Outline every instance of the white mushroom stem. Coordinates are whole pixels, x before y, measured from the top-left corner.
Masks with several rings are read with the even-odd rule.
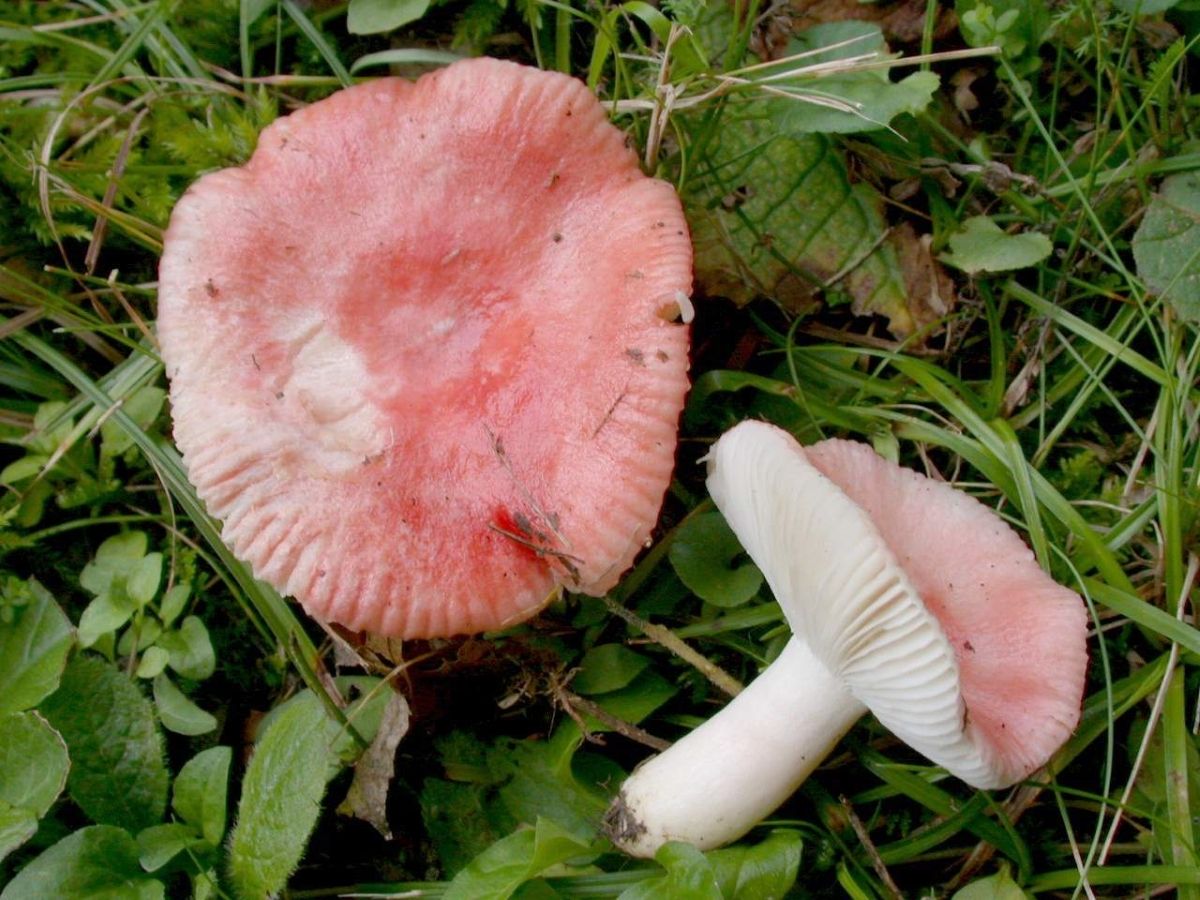
[[[649,858],[667,841],[680,840],[706,850],[736,840],[788,798],[867,710],[815,656],[804,642],[793,637],[777,659],[721,711],[660,754],[644,763],[627,779],[605,820],[610,836],[618,846],[632,855]]]

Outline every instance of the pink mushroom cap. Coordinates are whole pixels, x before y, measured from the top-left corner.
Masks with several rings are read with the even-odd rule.
[[[992,509],[960,490],[883,459],[865,444],[833,438],[803,449],[807,460],[865,512],[950,643],[959,675],[959,689],[966,712],[964,731],[992,768],[991,782],[1003,786],[1022,779],[1044,764],[1072,733],[1078,722],[1087,666],[1087,612],[1079,595],[1054,581],[1039,565],[1029,546]]]
[[[271,124],[247,165],[207,174],[189,189],[172,214],[160,268],[158,334],[170,381],[175,436],[198,494],[223,525],[223,538],[259,577],[296,598],[317,619],[393,637],[429,637],[496,629],[533,615],[562,587],[598,595],[612,587],[648,539],[672,472],[678,417],[687,388],[688,329],[673,316],[689,308],[692,251],[680,204],[671,186],[641,174],[635,157],[594,96],[575,78],[494,60],[459,62],[413,82],[388,77],[344,90]]]

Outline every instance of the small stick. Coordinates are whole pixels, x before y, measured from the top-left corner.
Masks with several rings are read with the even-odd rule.
[[[664,751],[671,746],[670,742],[652,735],[639,727],[609,713],[596,703],[563,688],[559,688],[556,693],[569,714],[584,728],[573,708],[577,708],[597,719],[623,736],[660,752]]]
[[[714,685],[729,696],[734,697],[743,690],[743,685],[730,674],[695,650],[665,626],[650,623],[606,596],[602,599],[609,611],[640,630],[649,638],[667,649],[697,669]]]
[[[891,897],[900,900],[903,895],[891,876],[884,862],[848,798],[842,794],[839,800],[860,843],[865,850],[876,874],[880,879]]]

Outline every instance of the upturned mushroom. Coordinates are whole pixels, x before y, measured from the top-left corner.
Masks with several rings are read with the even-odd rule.
[[[992,510],[958,490],[883,460],[864,444],[832,439],[803,449],[786,431],[751,420],[722,435],[707,457],[709,491],[750,557],[759,565],[794,632],[780,657],[720,712],[629,776],[605,820],[612,840],[631,854],[650,857],[665,841],[684,840],[705,850],[737,839],[778,806],[803,782],[856,720],[869,710],[884,726],[925,756],[974,787],[989,789],[1011,785],[1039,769],[1071,733],[1078,721],[1087,660],[1085,607],[1077,594],[1055,583],[1038,565],[1027,545]]]
[[[259,577],[296,598],[316,618],[391,637],[431,637],[498,629],[534,614],[562,588],[600,595],[613,585],[648,539],[672,471],[677,422],[687,387],[687,358],[691,247],[679,201],[670,185],[646,176],[596,98],[576,79],[489,58],[459,62],[413,82],[388,77],[349,88],[280,119],[265,130],[247,165],[206,175],[190,188],[172,213],[160,269],[158,334],[170,381],[175,436],[196,491],[223,525],[223,537]]]

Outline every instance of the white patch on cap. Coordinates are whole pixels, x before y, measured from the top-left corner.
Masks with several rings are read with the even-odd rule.
[[[381,414],[368,399],[365,390],[370,383],[370,373],[361,355],[322,321],[310,321],[306,327],[297,328],[290,355],[290,371],[284,374],[277,392],[286,406],[286,418],[302,432],[303,439],[312,446],[314,467],[332,473],[343,473],[385,450],[389,440],[389,431]]]

